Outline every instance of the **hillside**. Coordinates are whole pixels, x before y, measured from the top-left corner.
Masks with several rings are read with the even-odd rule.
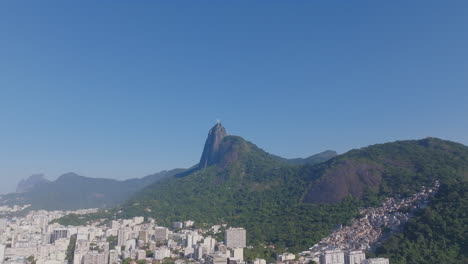
[[[279,161],[282,161],[287,163],[291,165],[313,165],[327,161],[332,158],[338,155],[336,151],[328,150],[313,155],[306,158],[299,158],[287,159],[277,156],[276,156]]]
[[[328,233],[334,225],[345,222],[357,214],[357,207],[377,204],[386,196],[407,195],[438,178],[443,183],[464,182],[468,176],[468,148],[460,144],[432,138],[397,142],[375,145],[340,155],[320,164],[293,165],[266,152],[240,137],[211,131],[204,152],[210,155],[202,155],[203,166],[199,166],[189,174],[178,177],[165,179],[156,185],[150,185],[124,205],[119,216],[145,215],[157,218],[161,223],[169,225],[171,221],[191,219],[204,223],[214,223],[225,222],[246,227],[251,243],[267,242],[276,244],[280,248],[287,247],[296,252],[304,249],[312,245]],[[221,135],[222,139],[210,140],[210,135]],[[219,124],[211,130],[221,129]],[[207,145],[216,147],[207,149]]]
[[[376,252],[378,256],[390,257],[392,264],[444,263],[461,264],[468,263],[468,183],[456,184],[443,185],[438,193],[431,203],[405,226],[403,232],[394,236],[385,242]]]
[[[382,196],[407,195],[416,192],[421,185],[429,185],[436,179],[449,183],[458,182],[468,179],[468,149],[465,145],[433,138],[426,138],[421,140],[408,140],[370,146],[359,150],[353,150],[312,169],[319,170],[320,179],[311,183],[309,188],[304,198],[304,202],[311,203],[334,203],[342,200],[350,195],[357,198],[369,197],[373,195]]]
[[[114,206],[127,200],[131,195],[147,186],[167,177],[170,177],[183,171],[181,168],[169,171],[164,171],[141,178],[121,181],[117,180],[100,178],[91,178],[78,175],[74,173],[68,173],[61,176],[56,181],[49,181],[45,180],[36,182],[28,187],[25,192],[10,194],[2,196],[1,204],[32,204],[31,209],[63,210],[67,210],[87,208],[106,208]],[[29,179],[20,183],[24,187],[24,183],[31,182]],[[34,179],[38,177],[34,176]]]

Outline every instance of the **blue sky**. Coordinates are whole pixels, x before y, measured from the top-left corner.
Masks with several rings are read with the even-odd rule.
[[[342,152],[376,143],[433,136],[468,144],[468,20],[467,1],[146,1],[42,1],[1,1],[0,7],[0,193],[14,190],[18,180],[34,173],[44,173],[50,180],[71,171],[87,176],[123,179],[143,176],[160,170],[191,166],[199,160],[208,129],[220,118],[230,134],[241,135],[269,152],[286,157],[302,157],[328,149]]]

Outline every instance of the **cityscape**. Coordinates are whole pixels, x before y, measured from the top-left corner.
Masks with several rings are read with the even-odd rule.
[[[97,221],[85,226],[64,226],[51,222],[69,214],[83,215],[97,212],[97,208],[74,211],[32,211],[23,217],[0,218],[0,264],[105,264],[186,263],[215,264],[267,264],[266,260],[258,258],[248,261],[244,257],[244,249],[248,247],[246,230],[241,227],[229,227],[225,224],[214,225],[206,229],[194,227],[194,221],[188,220],[173,223],[172,229],[158,225],[154,219],[145,220],[143,216],[130,219],[113,220],[106,224]],[[332,242],[325,239],[320,242],[321,250],[314,246],[308,254],[298,255],[286,252],[278,255],[276,263],[293,263],[348,264],[389,264],[388,259],[380,258],[366,259],[364,251],[358,251],[342,246],[331,249]],[[222,232],[224,235],[224,241],[218,241],[214,238]]]

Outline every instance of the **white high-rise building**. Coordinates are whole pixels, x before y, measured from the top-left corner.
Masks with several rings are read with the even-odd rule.
[[[264,259],[256,258],[253,262],[253,264],[266,264],[266,260]]]
[[[128,233],[126,229],[124,228],[122,228],[118,230],[118,241],[117,245],[119,246],[123,246],[125,245],[128,238]]]
[[[168,228],[164,227],[156,227],[154,231],[154,237],[155,241],[160,242],[162,242],[168,239],[169,232]]]
[[[100,253],[96,251],[93,251],[86,253],[83,259],[83,264],[107,264],[108,258],[107,254],[105,253]]]
[[[203,244],[208,250],[208,253],[213,253],[216,245],[216,240],[210,236],[209,236],[205,238],[204,237]]]
[[[345,254],[345,264],[361,264],[364,259],[365,261],[365,253],[362,251],[347,251]]]
[[[6,249],[5,245],[1,244],[0,245],[0,264],[2,264],[4,262],[5,254],[5,249]]]
[[[139,217],[135,217],[133,218],[133,222],[137,225],[142,224],[144,221],[144,217],[140,216]]]
[[[113,220],[111,224],[111,229],[118,230],[120,227],[120,222],[115,220]]]
[[[0,231],[4,231],[6,229],[7,225],[7,219],[3,218],[0,218]]]
[[[144,250],[138,250],[137,253],[137,260],[142,260],[146,259],[146,251]]]
[[[226,246],[230,248],[242,248],[246,247],[246,230],[243,228],[230,228],[226,230],[225,234],[226,242]]]
[[[144,243],[147,243],[148,242],[149,234],[148,230],[140,230],[139,232],[138,239],[144,241]]]
[[[389,264],[389,259],[385,258],[370,258],[372,259],[367,259],[362,262],[362,264]]]
[[[115,250],[110,250],[109,253],[109,264],[118,264],[119,262],[119,255],[117,251]]]
[[[231,260],[235,260],[239,262],[243,262],[244,260],[244,248],[233,248],[230,253],[230,258]]]
[[[154,259],[157,260],[163,260],[165,258],[170,257],[170,251],[169,249],[165,247],[161,247],[161,248],[156,249],[154,253]]]
[[[326,250],[320,257],[320,264],[345,264],[344,257],[344,252],[339,249],[334,249],[336,250]]]
[[[225,256],[219,255],[207,255],[205,262],[207,264],[226,264],[227,262],[227,258]]]

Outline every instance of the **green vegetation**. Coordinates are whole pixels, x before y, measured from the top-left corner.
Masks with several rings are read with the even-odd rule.
[[[27,258],[27,262],[30,264],[36,264],[36,260],[35,260],[34,256],[30,256]]]
[[[262,245],[275,244],[277,254],[287,249],[291,252],[299,252],[315,244],[318,240],[327,235],[336,224],[344,224],[357,215],[359,207],[379,204],[385,197],[399,195],[405,196],[418,191],[422,185],[432,184],[436,178],[443,183],[461,182],[466,180],[468,168],[468,148],[463,145],[431,138],[418,141],[403,141],[373,146],[344,154],[318,165],[293,166],[274,157],[239,137],[228,136],[223,140],[231,142],[230,151],[220,158],[220,164],[195,172],[184,177],[171,178],[149,187],[124,205],[118,217],[127,217],[139,215],[156,218],[159,223],[169,226],[171,222],[190,219],[203,223],[227,223],[232,226],[244,226],[248,232],[248,243],[255,246],[251,257],[273,258],[270,252],[264,253]],[[341,190],[339,178],[347,174],[343,184],[354,186],[364,185],[362,194],[354,194],[350,191],[343,194],[345,198],[335,203],[316,204],[305,201],[308,193],[324,179],[335,183],[337,190]],[[377,185],[367,184],[365,177],[372,177],[378,180]],[[235,156],[239,158],[226,166],[225,160]],[[364,166],[367,170],[362,172]]]
[[[259,257],[264,259],[269,263],[275,263],[277,258],[277,254],[274,248],[271,245],[270,247],[262,245],[258,245],[258,246],[251,248],[246,248],[244,251],[244,258],[247,260],[251,261]]]
[[[116,236],[109,236],[107,237],[107,241],[109,244],[109,249],[111,250],[115,249],[118,243],[118,237]]]
[[[68,264],[72,264],[74,260],[74,254],[76,245],[77,235],[72,235],[70,238],[70,242],[67,249],[66,254],[66,259]]]
[[[128,257],[126,258],[122,261],[122,264],[130,264],[132,261],[132,259]]]
[[[232,149],[238,152],[239,160],[224,169],[214,166],[208,168],[180,178],[175,178],[165,181],[145,190],[136,198],[130,201],[118,217],[128,217],[136,215],[142,215],[156,217],[159,223],[169,226],[174,221],[186,219],[194,219],[198,222],[205,223],[221,223],[225,222],[233,226],[244,226],[248,231],[249,244],[270,243],[297,252],[310,245],[325,235],[335,224],[342,223],[357,213],[358,204],[348,200],[336,205],[317,205],[300,203],[301,198],[307,187],[305,179],[297,176],[300,172],[300,167],[292,166],[277,161],[268,154],[238,137],[225,137],[233,143]]]
[[[468,262],[468,183],[460,183],[462,184],[442,185],[439,192],[427,208],[422,211],[406,225],[403,232],[393,236],[377,249],[376,254],[380,256],[390,257],[392,264],[440,263],[463,264]]]
[[[347,224],[351,218],[356,217],[359,207],[378,205],[385,197],[410,195],[420,190],[422,185],[431,185],[437,179],[447,186],[466,182],[468,175],[468,148],[460,144],[432,138],[415,141],[402,141],[376,145],[346,153],[319,164],[293,165],[267,153],[239,137],[226,136],[220,146],[221,150],[215,164],[202,170],[191,169],[190,173],[166,179],[146,188],[121,207],[109,213],[110,217],[126,218],[137,216],[153,217],[161,224],[168,226],[174,221],[190,219],[195,220],[199,226],[226,223],[231,226],[241,226],[247,228],[248,244],[255,247],[246,251],[246,259],[258,257],[273,260],[277,254],[286,250],[295,253],[307,249],[329,233],[338,224]],[[456,237],[446,237],[445,243],[451,244]],[[466,244],[459,244],[462,249],[466,251]],[[454,219],[458,219],[464,215],[454,215]],[[467,230],[465,225],[461,230]]]
[[[58,223],[65,226],[76,226],[85,225],[89,223],[94,221],[101,220],[101,219],[105,222],[109,221],[112,217],[112,213],[108,211],[104,210],[102,210],[97,213],[81,215],[75,214],[70,214],[58,219],[51,221],[51,224],[56,223]]]

